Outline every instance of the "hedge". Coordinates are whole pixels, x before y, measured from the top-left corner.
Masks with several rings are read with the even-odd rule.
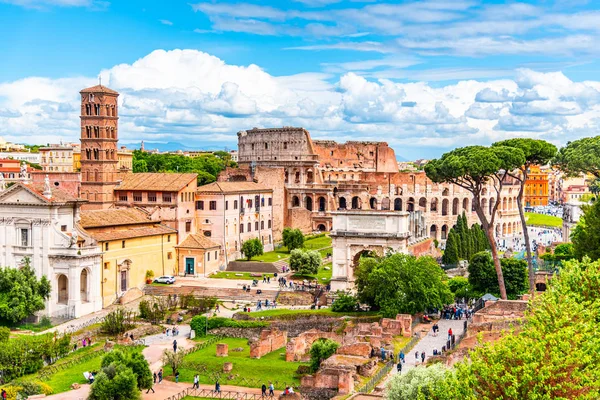
[[[223,317],[219,317],[207,318],[200,315],[193,317],[190,323],[191,328],[195,331],[197,336],[206,336],[206,329],[210,330],[223,327],[238,328],[257,328],[268,327],[270,323],[263,321],[245,321],[235,320]]]

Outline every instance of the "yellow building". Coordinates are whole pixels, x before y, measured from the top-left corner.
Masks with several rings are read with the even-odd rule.
[[[40,158],[41,156],[40,165],[44,172],[73,172],[74,161],[73,160],[73,147],[69,145],[64,145],[60,144],[58,145],[53,145],[39,148]]]
[[[544,169],[537,165],[534,165],[529,168],[527,179],[525,183],[523,199],[525,206],[531,207],[538,206],[544,206],[548,205],[549,195],[548,174],[548,170]]]
[[[219,262],[220,245],[212,241],[208,238],[200,234],[190,234],[181,244],[177,246],[177,254],[179,266],[179,271],[180,275],[189,276],[207,276],[219,270],[220,260]]]
[[[120,172],[132,172],[133,168],[133,154],[134,153],[122,146],[117,152],[118,168]]]
[[[74,148],[73,155],[73,170],[77,172],[79,172],[81,169],[81,153],[80,148]]]
[[[89,211],[82,212],[80,224],[98,243],[102,251],[101,288],[103,308],[110,305],[130,290],[135,288],[142,289],[146,282],[146,271],[152,270],[155,277],[163,275],[177,275],[177,257],[175,247],[177,243],[177,231],[158,222],[150,220],[146,213],[135,208]]]

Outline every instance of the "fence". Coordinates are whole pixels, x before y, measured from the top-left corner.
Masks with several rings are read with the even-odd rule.
[[[106,316],[99,316],[90,319],[81,323],[81,324],[76,325],[72,325],[66,328],[64,332],[67,333],[74,333],[85,328],[95,324],[102,323],[104,320]]]
[[[395,364],[394,360],[390,361],[372,377],[361,387],[357,391],[360,393],[368,393],[372,391],[375,387],[383,378],[389,374]]]
[[[55,364],[46,366],[40,371],[38,376],[40,380],[46,380],[52,375],[60,371],[70,367],[89,360],[97,357],[103,354],[104,352],[103,348],[101,347],[95,351],[73,358],[67,361],[61,363],[57,365]]]
[[[261,394],[248,393],[244,392],[224,391],[217,392],[213,390],[203,389],[188,388],[176,394],[166,398],[165,400],[181,400],[187,396],[191,396],[203,398],[225,399],[248,400],[254,400],[263,399]]]

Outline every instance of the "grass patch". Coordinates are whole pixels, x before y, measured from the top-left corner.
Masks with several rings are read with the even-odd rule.
[[[396,336],[392,339],[392,344],[394,348],[394,353],[395,357],[397,357],[401,350],[410,342],[411,338],[412,337]]]
[[[317,274],[303,275],[299,274],[295,274],[291,276],[291,280],[305,280],[312,281],[317,280],[321,284],[327,284],[331,281],[332,275],[332,263],[327,263],[320,267]],[[329,267],[329,270],[326,270],[325,267]]]
[[[549,215],[534,213],[529,213],[525,212],[526,224],[529,226],[533,226],[556,227],[562,227],[562,220],[561,218]]]
[[[214,274],[210,275],[210,278],[219,279],[229,279],[248,280],[252,280],[256,279],[262,282],[262,277],[264,274],[274,280],[274,276],[272,273],[268,273],[260,274],[261,276],[257,277],[250,276],[254,273],[246,272],[221,271]]]
[[[149,285],[153,286],[172,286],[172,284],[160,283],[154,282]]]
[[[262,318],[287,317],[294,316],[292,317],[303,316],[318,315],[336,317],[351,316],[355,317],[366,316],[377,316],[379,312],[335,312],[328,308],[311,310],[309,309],[274,309],[245,313],[254,318]]]
[[[42,332],[53,327],[52,323],[48,320],[49,321],[44,321],[36,324],[32,323],[25,323],[14,326],[9,326],[9,328],[16,330],[28,330],[34,332]]]
[[[325,235],[305,240],[304,244],[304,248],[308,250],[313,250],[324,249],[320,251],[322,257],[325,257],[327,253],[332,253],[332,239],[327,235]],[[270,262],[275,262],[287,259],[290,255],[290,253],[286,246],[282,246],[271,252],[267,252],[260,256],[253,257],[251,261]],[[243,258],[235,261],[247,261],[247,259]]]
[[[183,359],[188,363],[196,363],[205,365],[209,371],[200,374],[200,383],[214,385],[214,380],[211,373],[221,372],[225,362],[231,362],[233,366],[232,374],[240,376],[232,381],[226,380],[226,374],[221,374],[220,384],[225,385],[234,384],[238,386],[253,387],[260,387],[261,383],[273,382],[277,389],[282,389],[285,384],[299,385],[299,377],[295,376],[295,372],[302,363],[285,361],[285,348],[283,347],[266,355],[260,359],[252,359],[248,356],[250,350],[247,339],[225,338],[219,342],[228,344],[229,348],[228,357],[216,357],[216,343],[194,353],[188,355]],[[179,369],[179,381],[193,383],[193,376],[199,372],[192,368],[186,366]],[[167,377],[173,380],[171,367],[166,366],[164,370]],[[241,352],[231,351],[236,348],[244,348]],[[249,379],[246,383],[243,378]]]

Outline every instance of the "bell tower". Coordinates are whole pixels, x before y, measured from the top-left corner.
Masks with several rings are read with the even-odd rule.
[[[80,91],[81,97],[81,174],[82,178],[81,197],[89,201],[84,207],[88,209],[100,209],[109,208],[114,202],[114,188],[117,183],[118,169],[117,143],[118,139],[118,99],[119,93],[100,84]]]

